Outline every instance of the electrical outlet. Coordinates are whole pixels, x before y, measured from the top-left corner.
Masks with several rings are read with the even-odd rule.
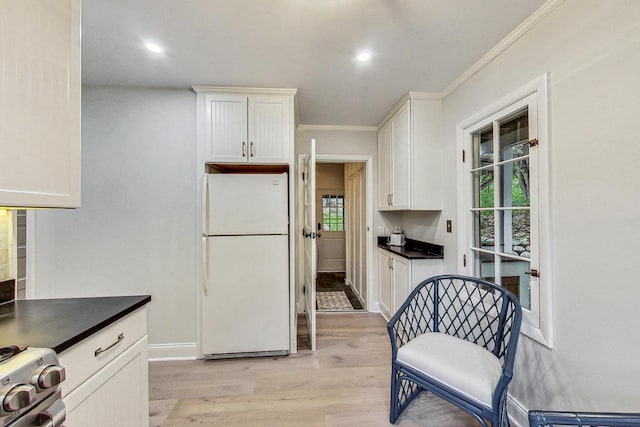
[[[446,231],[449,233],[453,232],[452,231],[452,220],[447,220],[446,223]]]
[[[378,235],[384,236],[386,234],[385,229],[385,227],[384,226],[380,226],[378,230]]]

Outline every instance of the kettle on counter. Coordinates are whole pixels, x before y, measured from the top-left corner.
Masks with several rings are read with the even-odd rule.
[[[405,239],[404,232],[403,234],[400,226],[395,226],[393,230],[392,234],[389,235],[387,239],[387,244],[393,246],[404,246],[405,244]]]

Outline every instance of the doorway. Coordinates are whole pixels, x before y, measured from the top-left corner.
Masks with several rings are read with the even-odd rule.
[[[354,165],[361,165],[364,170],[364,163],[317,163],[316,171],[317,270],[316,287],[316,305],[318,312],[344,312],[362,310],[366,307],[362,295],[362,276],[358,273],[363,270],[361,265],[364,260],[360,258],[363,248],[358,245],[354,246],[353,236],[364,236],[366,231],[361,229],[364,224],[364,212],[360,212],[366,205],[359,200],[363,195],[359,187],[352,185],[353,177],[346,177],[355,169]],[[352,267],[358,271],[354,273],[347,269],[347,259]],[[347,242],[347,234],[351,240]],[[347,245],[351,250],[347,251]]]
[[[372,243],[370,234],[371,208],[367,195],[372,191],[371,177],[366,177],[371,164],[370,156],[337,158],[337,156],[317,156],[321,159],[316,163],[315,184],[315,201],[316,263],[317,269],[314,292],[316,303],[311,307],[301,298],[308,297],[309,292],[304,289],[305,268],[308,263],[301,264],[299,296],[306,315],[299,314],[297,324],[298,348],[303,351],[312,340],[310,336],[312,328],[307,324],[309,319],[308,310],[320,312],[349,312],[366,311],[369,303],[368,283],[371,249],[367,249]],[[305,259],[301,250],[299,260]],[[302,190],[298,195],[302,197]],[[302,155],[301,160],[307,157]]]
[[[300,154],[298,158],[298,199],[297,219],[301,225],[297,239],[297,285],[296,289],[298,321],[297,325],[298,349],[305,350],[304,342],[309,342],[314,349],[317,305],[315,296],[319,278],[321,291],[327,282],[357,290],[358,296],[353,292],[355,299],[362,305],[361,312],[373,306],[372,296],[368,289],[371,273],[373,240],[371,229],[373,218],[373,207],[370,195],[373,191],[372,171],[374,159],[369,155],[316,155],[313,150],[309,154]],[[328,167],[341,171],[341,176],[332,180],[333,184],[316,186],[317,174],[304,173],[311,170],[311,166],[306,166],[310,157],[318,158],[313,169],[330,163]],[[320,242],[321,255],[316,255],[317,241],[322,239],[326,223],[328,235],[334,246],[343,246],[337,252],[322,246],[325,242]],[[337,209],[329,209],[325,220],[323,211],[315,206],[321,204],[324,197],[327,207],[343,205],[342,213]],[[310,238],[313,242],[314,262],[310,263],[308,259]],[[313,187],[313,202],[307,199],[307,191]],[[307,224],[312,204],[314,222]],[[316,270],[320,262],[322,271],[318,274]],[[325,319],[332,314],[325,313],[320,316]],[[315,188],[329,191],[320,192]],[[344,224],[340,228],[340,218]],[[351,212],[359,213],[352,217]],[[307,280],[313,276],[312,282]],[[321,236],[316,238],[318,231]],[[341,230],[344,236],[338,234]],[[333,275],[327,279],[326,275]],[[309,299],[311,293],[313,298]]]

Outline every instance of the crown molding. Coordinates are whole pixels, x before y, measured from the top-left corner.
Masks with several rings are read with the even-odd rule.
[[[377,126],[359,126],[337,125],[312,125],[300,124],[297,128],[298,131],[314,131],[312,130],[321,131],[345,131],[368,132],[377,132],[378,128]]]
[[[445,98],[461,86],[478,72],[530,30],[557,7],[566,0],[549,0],[538,9],[488,52],[481,58],[450,84],[439,94],[441,98]]]
[[[255,94],[287,95],[291,96],[296,94],[297,89],[293,88],[266,88],[244,87],[209,86],[192,86],[192,88],[197,94],[216,93],[232,93]]]
[[[425,100],[440,100],[443,98],[441,93],[437,92],[424,92],[410,91],[403,99],[401,102],[403,102],[410,98],[412,99]]]

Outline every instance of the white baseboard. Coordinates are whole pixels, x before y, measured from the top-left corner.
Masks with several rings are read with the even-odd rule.
[[[380,305],[379,302],[374,302],[372,308],[368,311],[371,312],[380,313],[384,319],[388,322],[390,320],[391,316],[387,315],[384,310],[382,310]]]
[[[525,427],[529,425],[528,418],[528,409],[520,402],[516,399],[511,396],[512,395],[507,395],[507,410],[509,415],[509,419],[512,425],[516,427]]]
[[[198,356],[197,353],[197,347],[196,343],[170,343],[166,344],[150,344],[148,347],[149,357],[149,361],[161,361],[184,360],[196,360]]]

